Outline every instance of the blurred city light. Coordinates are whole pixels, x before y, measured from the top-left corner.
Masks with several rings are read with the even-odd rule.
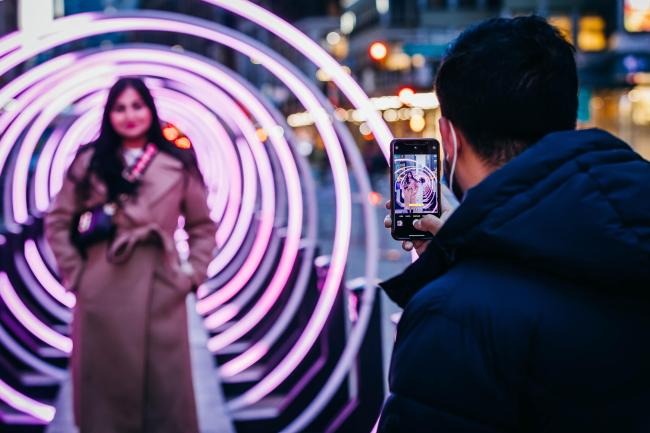
[[[371,58],[376,61],[381,61],[387,58],[388,52],[388,48],[386,44],[382,42],[376,41],[371,44],[368,51]]]
[[[376,0],[375,4],[376,6],[377,11],[382,15],[388,13],[390,9],[390,0]]]
[[[187,149],[191,148],[191,144],[190,140],[186,137],[181,137],[175,140],[175,145],[179,148],[183,149]]]
[[[629,32],[650,32],[650,1],[646,0],[624,0],[624,27]]]
[[[166,140],[173,141],[178,138],[180,134],[177,128],[170,124],[169,124],[163,128],[163,134]]]
[[[256,134],[260,142],[264,142],[268,139],[268,135],[264,128],[257,128],[256,130]]]
[[[375,206],[379,205],[382,201],[382,196],[379,192],[375,191],[371,191],[368,196],[368,199],[371,204],[371,205]]]
[[[426,121],[422,115],[415,115],[410,118],[409,125],[412,131],[416,132],[420,132],[423,131],[426,125]]]
[[[350,34],[353,30],[356,24],[356,16],[353,12],[349,11],[342,14],[340,20],[340,29],[343,34]]]
[[[420,68],[426,65],[426,59],[424,55],[420,54],[414,54],[411,59],[412,66],[416,68]]]
[[[339,33],[337,32],[331,32],[327,34],[326,39],[327,43],[331,45],[335,45],[339,43],[341,41],[341,37]]]
[[[398,93],[398,96],[401,102],[405,104],[410,103],[411,98],[415,95],[415,91],[410,87],[406,86],[400,89]]]
[[[584,51],[600,51],[606,49],[607,43],[605,36],[605,22],[602,17],[596,16],[586,16],[579,19],[579,32],[577,38],[577,43],[579,48]]]

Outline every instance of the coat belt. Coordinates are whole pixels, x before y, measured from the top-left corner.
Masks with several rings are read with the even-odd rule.
[[[177,254],[175,243],[172,237],[164,231],[155,223],[149,223],[149,224],[131,229],[124,229],[119,231],[117,236],[113,241],[109,247],[107,255],[108,261],[115,264],[123,263],[129,259],[135,246],[139,243],[144,242],[159,242],[164,250],[166,263],[171,266],[178,265],[176,260]]]

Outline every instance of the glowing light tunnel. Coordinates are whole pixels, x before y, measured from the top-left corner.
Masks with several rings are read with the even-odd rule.
[[[17,76],[0,89],[0,171],[4,180],[4,219],[6,228],[18,241],[14,262],[0,272],[0,298],[19,324],[41,343],[67,354],[72,350],[72,340],[41,313],[31,310],[34,300],[22,299],[20,287],[28,287],[39,305],[64,325],[70,316],[62,313],[75,305],[74,295],[66,292],[57,280],[53,258],[30,227],[39,219],[60,187],[65,172],[79,146],[96,136],[105,93],[115,79],[125,75],[143,75],[152,90],[162,118],[178,126],[191,137],[210,192],[211,216],[220,223],[217,238],[220,249],[209,267],[211,279],[199,291],[198,309],[209,329],[225,328],[211,338],[207,347],[216,353],[238,342],[259,325],[277,304],[283,292],[290,292],[283,310],[264,335],[218,369],[223,378],[235,376],[259,362],[273,347],[296,314],[309,280],[317,239],[315,190],[307,164],[296,151],[296,139],[280,113],[249,83],[230,70],[197,54],[173,52],[161,46],[124,44],[109,50],[86,50],[62,54]],[[171,13],[138,11],[118,14],[81,14],[58,19],[35,41],[18,32],[0,38],[0,71],[3,75],[37,55],[57,47],[95,35],[116,32],[139,31],[171,32],[204,38],[248,56],[282,82],[313,116],[330,161],[336,199],[335,228],[330,264],[317,303],[297,341],[280,362],[256,384],[229,402],[230,410],[242,409],[264,398],[283,383],[308,354],[326,324],[343,278],[352,227],[348,162],[363,198],[371,191],[362,160],[347,128],[334,118],[332,106],[311,81],[288,60],[240,32],[200,19]],[[254,4],[240,0],[204,0],[271,31],[328,73],[354,106],[361,110],[385,154],[392,135],[359,86],[320,46],[285,21]],[[373,209],[363,200],[366,230],[366,291],[362,309],[342,356],[325,385],[311,404],[285,431],[297,431],[309,423],[331,398],[350,367],[363,338],[373,301],[378,245]],[[22,394],[0,380],[0,398],[13,407],[46,423],[53,418],[55,409]],[[16,348],[12,352],[25,363],[53,375],[60,372],[20,347],[20,334],[2,331],[2,344]],[[266,131],[269,139],[261,143],[256,128]],[[181,230],[177,237],[181,253],[183,237]]]

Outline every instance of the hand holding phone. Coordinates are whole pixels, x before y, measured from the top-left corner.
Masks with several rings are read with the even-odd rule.
[[[419,230],[426,231],[435,236],[456,208],[449,205],[451,204],[445,200],[443,194],[443,198],[441,201],[442,209],[442,213],[439,218],[432,215],[423,217],[415,222],[416,228]],[[402,243],[402,248],[406,251],[412,251],[414,248],[418,255],[421,255],[427,247],[430,240],[428,239],[418,239],[414,240],[404,240]],[[384,220],[384,227],[391,230],[392,224],[391,215],[387,214]],[[386,209],[391,210],[391,202],[390,200],[385,203]]]

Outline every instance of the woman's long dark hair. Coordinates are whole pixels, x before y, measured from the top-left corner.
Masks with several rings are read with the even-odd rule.
[[[118,80],[109,91],[103,115],[99,137],[93,142],[82,148],[80,152],[91,149],[95,149],[84,177],[77,182],[77,193],[80,198],[85,199],[90,195],[90,175],[94,174],[107,185],[108,194],[107,201],[113,201],[122,194],[134,195],[139,184],[127,181],[122,175],[124,164],[120,154],[122,146],[122,139],[112,126],[110,119],[110,115],[118,97],[127,89],[131,88],[138,92],[143,101],[150,111],[152,119],[150,127],[147,133],[148,142],[156,145],[159,151],[164,152],[180,160],[190,174],[199,174],[193,150],[182,150],[178,148],[164,137],[160,120],[152,95],[142,79],[135,77],[123,77]]]

